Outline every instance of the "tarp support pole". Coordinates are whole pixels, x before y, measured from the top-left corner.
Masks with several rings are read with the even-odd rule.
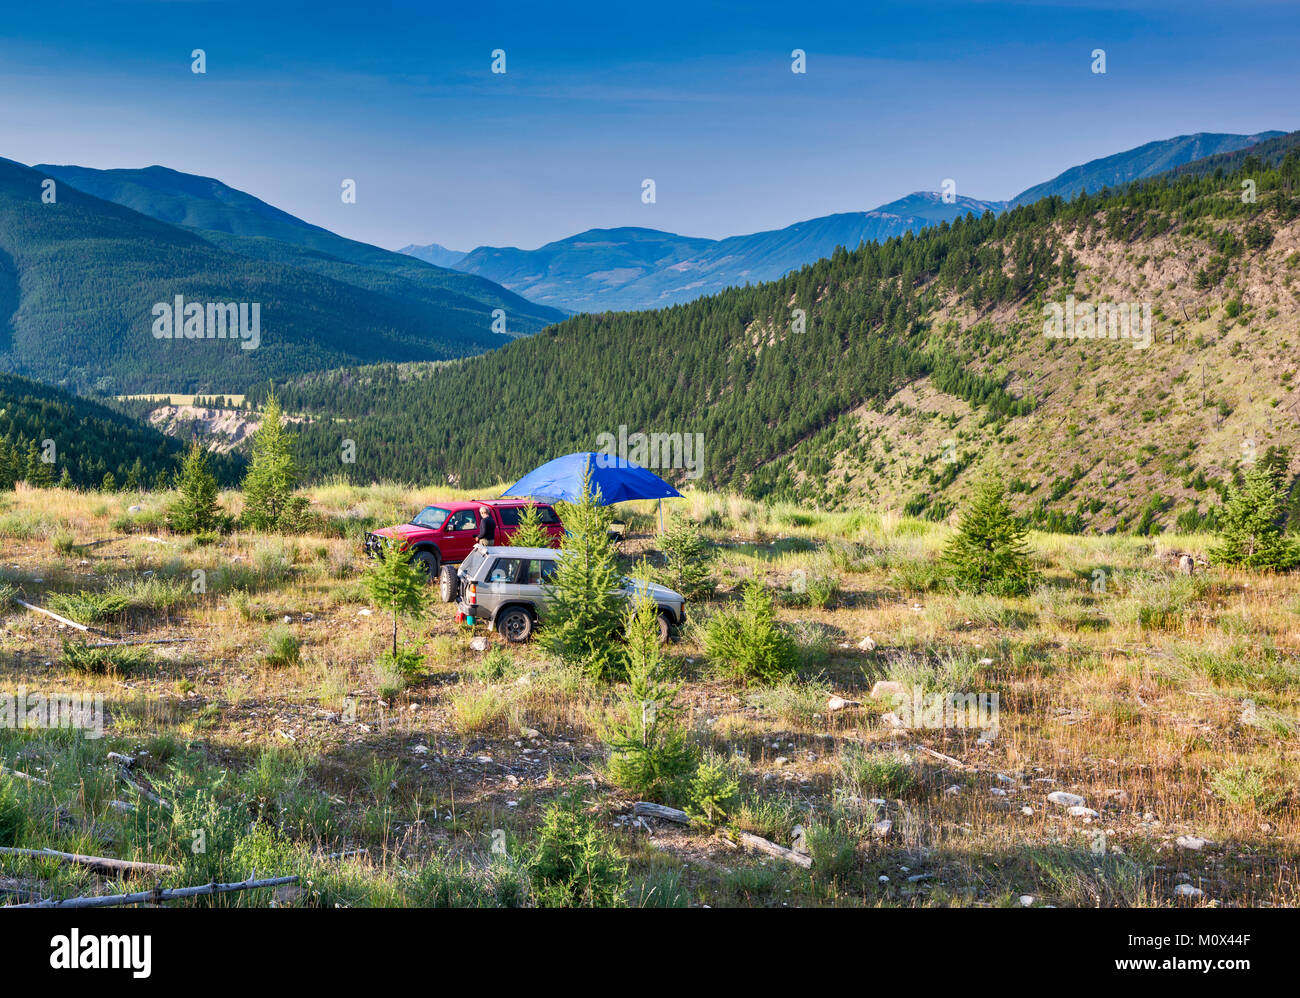
[[[659,512],[659,532],[663,534],[664,527],[662,498],[660,498],[658,502]]]

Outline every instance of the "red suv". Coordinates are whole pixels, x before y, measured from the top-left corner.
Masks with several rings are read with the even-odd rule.
[[[495,525],[495,545],[509,544],[509,538],[516,530],[524,510],[532,504],[538,507],[542,524],[550,536],[552,547],[559,547],[565,530],[553,506],[524,499],[495,499],[491,500],[459,500],[442,502],[425,507],[408,522],[366,533],[365,546],[368,555],[378,556],[387,538],[401,542],[402,550],[410,551],[412,560],[423,565],[430,579],[439,579],[442,601],[450,602],[456,598],[457,582],[454,565],[462,561],[475,546],[483,516],[491,516]]]

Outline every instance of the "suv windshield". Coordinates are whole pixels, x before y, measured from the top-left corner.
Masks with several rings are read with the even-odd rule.
[[[422,509],[412,520],[412,524],[433,529],[440,528],[448,515],[448,510],[433,506]]]

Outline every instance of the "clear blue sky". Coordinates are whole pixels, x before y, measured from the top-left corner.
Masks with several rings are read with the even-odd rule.
[[[867,209],[951,177],[962,195],[1003,199],[1074,164],[1157,139],[1197,131],[1243,132],[1300,128],[1300,4],[1287,2],[1109,2],[711,3],[434,3],[58,2],[7,4],[0,26],[0,157],[111,168],[163,165],[216,178],[344,235],[391,247],[432,241],[463,250],[479,244],[534,246],[587,228],[637,224],[711,238],[765,229],[832,212]],[[358,203],[342,205],[338,190],[344,177],[358,181]],[[1092,49],[1106,49],[1107,75],[1090,72]],[[190,72],[190,52],[206,49],[207,75]],[[491,51],[507,52],[506,75],[490,73]],[[789,70],[794,48],[807,51],[806,75]],[[641,181],[656,180],[657,204],[641,203]]]

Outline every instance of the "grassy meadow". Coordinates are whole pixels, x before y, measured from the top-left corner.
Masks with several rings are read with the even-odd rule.
[[[619,870],[613,903],[641,906],[1285,906],[1300,903],[1300,577],[1178,569],[1178,554],[1205,555],[1210,537],[1030,535],[1041,582],[1022,599],[951,592],[938,561],[950,526],[867,511],[830,513],[699,492],[669,505],[694,517],[717,548],[715,599],[689,605],[690,623],[669,647],[689,741],[735,779],[740,797],[722,822],[687,826],[631,815],[636,799],[609,780],[607,726],[622,691],[566,670],[535,644],[510,646],[480,625],[473,633],[431,592],[425,618],[400,621],[401,638],[426,656],[414,678],[376,667],[391,638],[392,618],[370,604],[361,583],[363,534],[457,491],[333,485],[310,489],[313,531],[293,536],[236,533],[200,539],[166,532],[166,493],[106,494],[23,488],[0,499],[0,694],[90,692],[105,698],[105,736],[0,725],[0,766],[33,778],[0,775],[0,844],[166,863],[181,868],[163,886],[298,873],[299,886],[227,895],[230,905],[522,905],[548,903],[522,859],[545,832],[548,804],[565,797]],[[768,585],[798,650],[798,674],[775,687],[727,681],[705,652],[701,626],[755,577]],[[881,681],[935,693],[997,693],[997,731],[899,727]],[[130,885],[40,858],[0,854],[0,901],[118,891]],[[653,504],[627,512],[626,560],[658,558]],[[807,851],[811,868],[746,850],[741,832]],[[89,636],[9,601],[14,595],[96,628]],[[1058,790],[1084,799],[1073,811],[1046,798]],[[109,752],[134,757],[130,787]],[[223,506],[237,513],[239,494],[223,494]]]

